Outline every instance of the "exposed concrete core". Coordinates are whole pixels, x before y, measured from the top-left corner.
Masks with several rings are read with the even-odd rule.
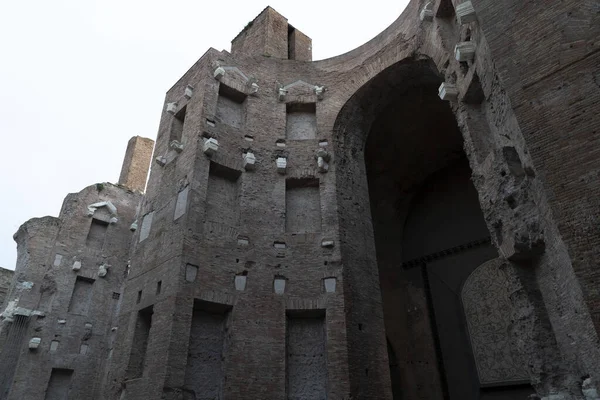
[[[321,231],[321,206],[318,179],[288,179],[286,182],[286,231],[292,233],[318,232]]]
[[[287,139],[295,140],[314,139],[316,136],[317,130],[316,111],[316,107],[315,103],[291,103],[286,105],[286,135]]]
[[[126,374],[128,379],[133,379],[141,377],[144,371],[144,365],[152,321],[153,305],[138,312],[136,322],[134,334],[128,366]]]
[[[198,302],[194,309],[192,319],[185,376],[185,391],[194,393],[194,399],[218,399],[222,398],[226,344],[225,336],[226,332],[226,324],[229,308],[220,305]]]
[[[94,280],[78,276],[76,279],[75,284],[69,305],[69,312],[76,314],[83,315],[87,315],[90,307],[90,303],[93,291]]]
[[[154,146],[154,141],[150,139],[136,136],[129,140],[118,183],[132,190],[136,191],[143,192],[145,188]]]
[[[0,268],[0,307],[4,304],[5,299],[12,282],[14,276],[14,272],[15,271],[3,268]]]
[[[287,400],[327,400],[327,364],[325,318],[324,311],[315,311],[310,313],[302,312],[298,313],[292,312],[287,315],[286,336],[286,376]]]
[[[94,249],[101,250],[103,246],[107,230],[109,224],[106,222],[92,217],[92,219],[89,232],[86,241],[87,246]]]
[[[73,370],[71,369],[53,368],[51,374],[46,393],[45,400],[64,400],[69,398],[69,394],[72,376],[73,376]]]
[[[245,119],[245,95],[222,84],[219,86],[219,94],[217,103],[216,118],[218,122],[237,128],[243,127]]]
[[[232,227],[237,225],[239,221],[239,172],[227,168],[215,163],[211,163],[210,167],[207,192],[206,221],[214,222]]]
[[[8,398],[8,394],[11,388],[13,377],[14,377],[22,345],[24,343],[29,323],[29,317],[17,315],[9,326],[1,332],[0,341],[3,345],[0,351],[0,356],[2,360],[2,364],[0,364],[0,398],[4,399]]]

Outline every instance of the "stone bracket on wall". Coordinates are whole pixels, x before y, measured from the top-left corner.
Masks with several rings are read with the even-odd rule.
[[[287,85],[278,84],[277,90],[279,101],[287,103],[315,103],[323,99],[327,88],[323,86],[308,83],[301,80],[299,80]]]
[[[107,208],[111,215],[109,222],[110,224],[114,224],[118,222],[117,213],[117,208],[109,201],[102,201],[104,202],[99,202],[91,204],[87,208],[87,216],[90,217],[94,216],[95,213],[98,208],[105,207]]]

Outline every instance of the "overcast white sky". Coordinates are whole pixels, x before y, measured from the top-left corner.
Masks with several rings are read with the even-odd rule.
[[[317,60],[339,55],[364,43],[382,31],[400,15],[409,0],[373,0],[351,4],[339,1],[230,0],[226,2],[199,0],[31,0],[27,1],[3,1],[0,5],[0,133],[2,154],[0,160],[0,267],[14,269],[16,260],[16,244],[11,237],[28,218],[50,215],[57,216],[66,193],[77,192],[94,182],[117,182],[127,141],[132,136],[139,135],[155,139],[165,93],[177,80],[209,47],[230,50],[230,42],[265,6],[270,5],[287,18],[290,23],[313,39],[313,58]]]

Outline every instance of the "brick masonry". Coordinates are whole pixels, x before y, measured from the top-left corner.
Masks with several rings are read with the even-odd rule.
[[[206,396],[228,399],[455,399],[538,395],[542,398],[581,399],[600,379],[598,336],[600,304],[595,282],[598,257],[597,157],[594,146],[598,124],[598,8],[594,2],[552,1],[542,6],[534,2],[473,0],[473,17],[461,26],[455,14],[459,1],[435,0],[430,5],[433,18],[420,18],[426,1],[414,0],[391,26],[365,45],[338,57],[311,63],[310,40],[269,6],[232,41],[232,53],[210,49],[167,93],[146,191],[142,197],[150,141],[133,138],[128,149],[119,186],[99,183],[67,197],[59,216],[28,220],[15,235],[19,248],[16,272],[7,299],[0,336],[2,365],[15,376],[0,381],[6,399],[37,399],[62,395],[67,381],[70,398],[184,400]],[[479,386],[460,302],[452,298],[475,268],[494,258],[504,279],[510,306],[510,344],[522,356],[530,387],[510,386],[503,395]],[[475,58],[460,63],[453,55],[456,43],[474,42]],[[87,205],[110,202],[119,212],[104,204],[88,215]],[[439,100],[437,89],[443,82],[449,101]],[[248,152],[256,158],[251,169],[243,162]],[[444,195],[426,197],[426,190],[445,190]],[[415,260],[419,269],[403,269],[405,263]],[[41,338],[38,349],[30,349],[31,338]],[[464,244],[479,241],[487,246],[475,249]]]

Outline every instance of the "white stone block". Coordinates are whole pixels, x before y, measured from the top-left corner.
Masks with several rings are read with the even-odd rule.
[[[324,147],[328,146],[328,141],[326,140],[321,140],[320,142],[319,140],[319,145],[320,147]]]
[[[92,328],[92,324],[90,323],[85,323],[84,326],[86,330],[91,330]]]
[[[278,95],[279,101],[284,101],[287,94],[287,90],[285,90],[282,86],[278,91]]]
[[[30,339],[29,344],[29,349],[31,350],[35,350],[40,347],[41,342],[41,338],[37,337],[34,337]]]
[[[250,152],[249,152],[243,155],[243,165],[245,170],[248,171],[252,171],[255,169],[255,165],[256,159],[254,154]]]
[[[224,77],[225,73],[225,69],[222,67],[217,67],[215,70],[213,75],[215,79],[220,80]]]
[[[458,91],[455,85],[449,83],[443,82],[440,86],[438,92],[439,97],[443,100],[448,101],[456,101],[458,97]]]
[[[588,378],[583,381],[582,386],[582,392],[585,398],[585,400],[596,400],[600,399],[600,395],[599,395],[597,390],[594,386],[591,378]]]
[[[332,278],[325,278],[324,281],[324,285],[326,293],[335,293],[337,280],[335,277],[330,277]]]
[[[67,321],[64,319],[58,319],[57,323],[62,325],[66,324]]]
[[[60,342],[55,340],[53,341],[51,341],[50,348],[50,352],[56,352],[58,350]]]
[[[156,163],[160,166],[163,167],[165,166],[167,162],[167,158],[163,156],[160,156],[155,158]]]
[[[316,95],[318,100],[322,100],[324,96],[325,88],[324,86],[315,86],[314,89]]]
[[[60,266],[60,265],[62,261],[63,256],[59,254],[56,254],[55,257],[53,265],[56,267]]]
[[[215,127],[216,125],[214,120],[206,119],[206,121],[207,125],[211,127]]]
[[[89,347],[86,343],[80,345],[80,350],[79,354],[82,355],[86,355],[88,351]]]
[[[182,143],[177,140],[173,140],[170,144],[170,148],[174,150],[178,153],[180,153],[183,151],[184,147]]]
[[[259,85],[256,83],[252,83],[250,89],[250,93],[253,94],[257,94],[259,90]]]
[[[76,261],[73,263],[72,270],[74,271],[78,271],[80,270],[82,265],[81,261]]]
[[[286,243],[282,242],[275,242],[274,244],[274,248],[277,249],[286,249]]]
[[[323,157],[318,157],[317,159],[317,163],[318,171],[322,173],[326,173],[327,172],[329,168],[329,164],[325,161]]]
[[[105,277],[107,274],[110,267],[110,265],[106,264],[101,264],[98,269],[98,276],[101,277]]]
[[[219,148],[219,144],[217,140],[214,138],[210,138],[205,140],[203,148],[203,152],[209,157],[213,155],[217,152]]]
[[[188,99],[189,99],[192,97],[194,89],[191,85],[187,85],[184,91],[184,97]]]
[[[130,226],[130,228],[129,226],[130,231],[135,232],[138,228],[138,224],[136,219]]]
[[[237,275],[235,278],[235,289],[238,291],[244,291],[246,287],[247,276],[243,275]]]
[[[473,6],[471,1],[466,1],[456,6],[455,10],[456,16],[460,25],[466,24],[471,22],[475,22],[477,20],[475,10]]]
[[[466,42],[461,42],[456,45],[454,52],[456,60],[460,62],[472,61],[474,57],[476,49],[476,44],[470,40]]]
[[[174,217],[174,221],[178,219],[186,213],[187,206],[187,202],[189,191],[189,186],[188,186],[178,193],[175,209]]]
[[[139,241],[141,242],[146,239],[148,238],[151,229],[154,211],[150,213],[146,214],[143,219],[142,224]]]
[[[286,278],[280,277],[276,277],[274,280],[274,292],[277,294],[284,294],[285,292],[286,282]]]
[[[420,20],[429,22],[433,21],[434,15],[433,8],[432,10],[432,5],[429,1],[423,8],[420,13]]]
[[[167,103],[166,111],[171,114],[173,115],[176,113],[178,104],[176,103],[178,102],[169,102],[171,103]]]
[[[113,225],[117,223],[118,222],[118,218],[116,217],[111,217],[109,221],[109,223]]]
[[[326,248],[330,248],[334,247],[334,241],[332,240],[323,240],[321,244],[322,247]]]
[[[276,146],[282,148],[286,147],[286,141],[281,139],[276,141]]]
[[[237,242],[238,246],[248,246],[249,244],[249,239],[246,237],[238,237]]]
[[[287,159],[283,157],[279,157],[276,161],[277,168],[277,172],[281,174],[285,174],[286,173],[287,165]]]

